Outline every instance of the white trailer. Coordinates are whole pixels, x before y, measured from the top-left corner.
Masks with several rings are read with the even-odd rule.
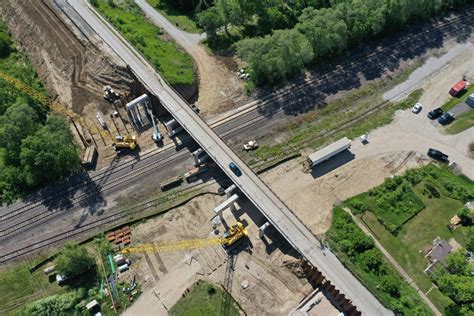
[[[341,152],[345,150],[350,148],[351,140],[345,137],[315,152],[309,155],[307,159],[308,167],[311,168],[327,160]]]

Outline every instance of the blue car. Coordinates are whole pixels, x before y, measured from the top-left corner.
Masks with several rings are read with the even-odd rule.
[[[229,166],[230,170],[232,170],[237,177],[240,177],[242,174],[241,170],[240,170],[234,162],[230,162],[228,166]]]

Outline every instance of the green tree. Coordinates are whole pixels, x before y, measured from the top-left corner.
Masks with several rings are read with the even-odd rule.
[[[299,19],[300,23],[296,27],[300,32],[304,34],[311,44],[314,52],[315,59],[320,60],[332,55],[341,53],[348,45],[348,30],[340,10],[336,10],[331,8],[318,10],[310,8],[304,10]]]
[[[464,251],[456,251],[456,252],[449,254],[446,260],[446,267],[447,271],[451,274],[465,274],[468,267],[468,264],[465,256],[463,252]]]
[[[381,277],[380,282],[380,286],[381,290],[385,292],[394,297],[398,297],[400,296],[400,292],[401,284],[400,279],[394,275],[390,274],[389,275],[385,275]]]
[[[375,248],[368,250],[360,254],[359,258],[365,270],[377,274],[379,274],[382,263],[382,258],[379,250]]]
[[[260,38],[247,39],[237,43],[239,54],[245,58],[249,63],[252,69],[252,80],[258,84],[273,84],[280,81],[301,73],[305,65],[312,61],[314,55],[310,44],[306,38],[302,34],[295,30],[279,30],[270,35]]]
[[[82,246],[75,244],[70,243],[65,245],[56,260],[56,269],[59,273],[64,275],[68,277],[73,277],[82,275],[94,269],[96,264],[94,260],[88,253],[86,249]]]
[[[77,148],[73,141],[73,138],[64,119],[53,115],[49,117],[45,126],[41,127],[34,135],[29,136],[22,141],[20,157],[25,177],[25,181],[29,186],[34,187],[58,179],[59,177],[69,175],[78,168],[80,161]]]

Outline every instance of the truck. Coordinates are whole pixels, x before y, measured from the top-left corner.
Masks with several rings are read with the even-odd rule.
[[[309,155],[308,156],[306,162],[306,170],[308,171],[317,165],[325,161],[347,149],[349,149],[351,145],[351,140],[345,137],[315,152]]]
[[[467,85],[468,85],[467,81],[463,79],[463,80],[458,81],[450,90],[449,93],[451,96],[455,97],[460,94],[459,93],[465,89],[466,89]]]

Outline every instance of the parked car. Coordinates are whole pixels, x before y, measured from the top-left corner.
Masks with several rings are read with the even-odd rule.
[[[422,105],[420,103],[416,103],[412,108],[412,112],[416,114],[419,114],[417,113],[421,112],[422,108]]]
[[[439,161],[443,162],[448,163],[448,155],[447,155],[440,151],[432,148],[429,148],[427,155],[432,158]]]
[[[442,125],[446,125],[450,123],[454,120],[454,118],[450,113],[446,112],[438,119],[438,122]]]
[[[240,170],[234,162],[230,162],[228,166],[229,166],[230,170],[232,170],[234,174],[238,177],[240,177],[242,174],[241,170]]]
[[[427,114],[427,117],[432,120],[436,119],[443,115],[444,112],[443,111],[441,108],[437,108],[431,111]]]

